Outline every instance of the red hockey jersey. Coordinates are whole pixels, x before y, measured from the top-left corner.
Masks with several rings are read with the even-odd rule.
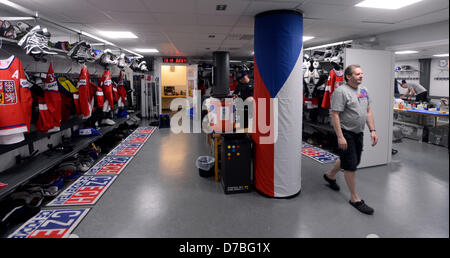
[[[118,85],[114,82],[112,83],[113,87],[113,100],[116,104],[118,102],[119,98],[118,89]]]
[[[77,84],[78,92],[73,94],[76,111],[78,115],[82,115],[82,119],[88,119],[92,114],[94,101],[92,93],[91,95],[90,78],[89,73],[87,67],[83,65]]]
[[[331,96],[335,89],[344,84],[344,80],[343,71],[334,69],[330,71],[327,83],[326,82],[326,87],[324,95],[321,106],[323,108],[330,108],[331,102]]]
[[[92,82],[91,81],[91,85],[92,89],[95,89],[95,96],[96,107],[100,108],[98,109],[103,109],[104,105],[104,95],[102,87],[101,87],[97,85]]]
[[[36,123],[36,127],[39,131],[44,132],[48,132],[49,130],[54,128],[53,123],[53,118],[44,97],[39,96],[38,98],[39,116],[39,117]]]
[[[21,61],[13,55],[9,58],[4,60],[0,60],[0,139],[0,144],[12,144],[23,140],[23,132],[29,132],[32,110],[32,102],[33,102],[30,90],[30,86],[23,69]],[[15,135],[19,136],[16,141],[8,141],[5,136],[10,136]]]
[[[113,87],[109,69],[108,71],[107,69],[103,74],[99,81],[98,85],[103,88],[104,98],[104,106],[103,111],[107,112],[114,108]]]
[[[61,109],[62,103],[62,99],[58,89],[58,85],[55,77],[53,69],[52,64],[50,64],[46,79],[44,86],[44,98],[39,98],[39,118],[37,122],[37,129],[41,131],[46,132],[51,129],[58,131],[60,127],[62,116]]]
[[[74,110],[74,104],[73,94],[78,93],[78,90],[74,84],[68,79],[64,77],[59,77],[57,78],[58,88],[60,93],[62,105],[61,103],[61,110],[62,122],[66,122],[69,120],[71,113],[72,115],[72,110]]]
[[[122,70],[119,75],[118,84],[118,95],[119,97],[117,102],[119,107],[124,107],[126,102],[127,97],[127,93],[124,84],[124,80],[122,72]]]

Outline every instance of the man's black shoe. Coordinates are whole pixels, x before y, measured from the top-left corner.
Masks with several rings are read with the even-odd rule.
[[[358,202],[353,202],[350,200],[349,202],[350,204],[361,212],[365,214],[372,215],[374,213],[374,209],[370,207],[364,203],[364,200],[362,200]]]
[[[332,189],[339,192],[340,188],[338,184],[337,186],[336,179],[332,180],[333,179],[328,178],[326,174],[323,175],[323,176],[325,180],[329,185],[328,186]]]

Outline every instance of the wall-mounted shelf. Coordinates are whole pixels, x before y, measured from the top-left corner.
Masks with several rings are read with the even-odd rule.
[[[7,184],[8,185],[0,190],[0,199],[13,192],[17,188],[25,184],[33,178],[52,169],[64,160],[71,157],[86,147],[91,143],[103,137],[104,135],[118,127],[122,124],[127,121],[127,118],[120,118],[115,120],[116,125],[103,127],[99,131],[103,134],[99,136],[83,137],[73,137],[72,141],[75,147],[70,153],[55,152],[50,155],[45,155],[52,151],[51,150],[44,152],[33,158],[27,162],[9,169],[0,173],[0,182]]]
[[[420,80],[420,78],[418,77],[397,77],[394,79],[399,80]]]
[[[18,48],[19,47],[18,43],[20,41],[16,40],[3,37],[0,37],[0,42],[7,42],[11,44],[16,44]],[[49,50],[55,52],[59,53],[57,54],[62,54],[67,55],[68,51],[63,50],[61,49],[49,47]]]

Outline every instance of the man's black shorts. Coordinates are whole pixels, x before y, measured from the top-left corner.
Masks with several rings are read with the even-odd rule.
[[[339,155],[341,163],[341,168],[347,171],[356,171],[361,159],[361,156],[363,148],[363,140],[364,136],[363,132],[359,133],[356,133],[342,129],[343,135],[347,142],[347,148],[345,151],[339,148]]]
[[[417,95],[416,96],[416,101],[428,101],[428,96],[426,95],[428,95],[427,91],[421,93]]]

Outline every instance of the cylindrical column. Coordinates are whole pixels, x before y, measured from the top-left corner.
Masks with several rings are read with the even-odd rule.
[[[303,47],[302,41],[303,33],[303,16],[301,12],[292,10],[276,10],[261,13],[255,16],[254,43],[254,95],[256,106],[256,131],[253,135],[255,145],[254,176],[256,189],[268,196],[279,198],[285,198],[294,196],[300,193],[301,187],[302,105],[302,98],[303,81],[302,77]]]
[[[229,52],[221,51],[213,51],[214,69],[214,85],[212,89],[212,96],[217,98],[229,96]]]

